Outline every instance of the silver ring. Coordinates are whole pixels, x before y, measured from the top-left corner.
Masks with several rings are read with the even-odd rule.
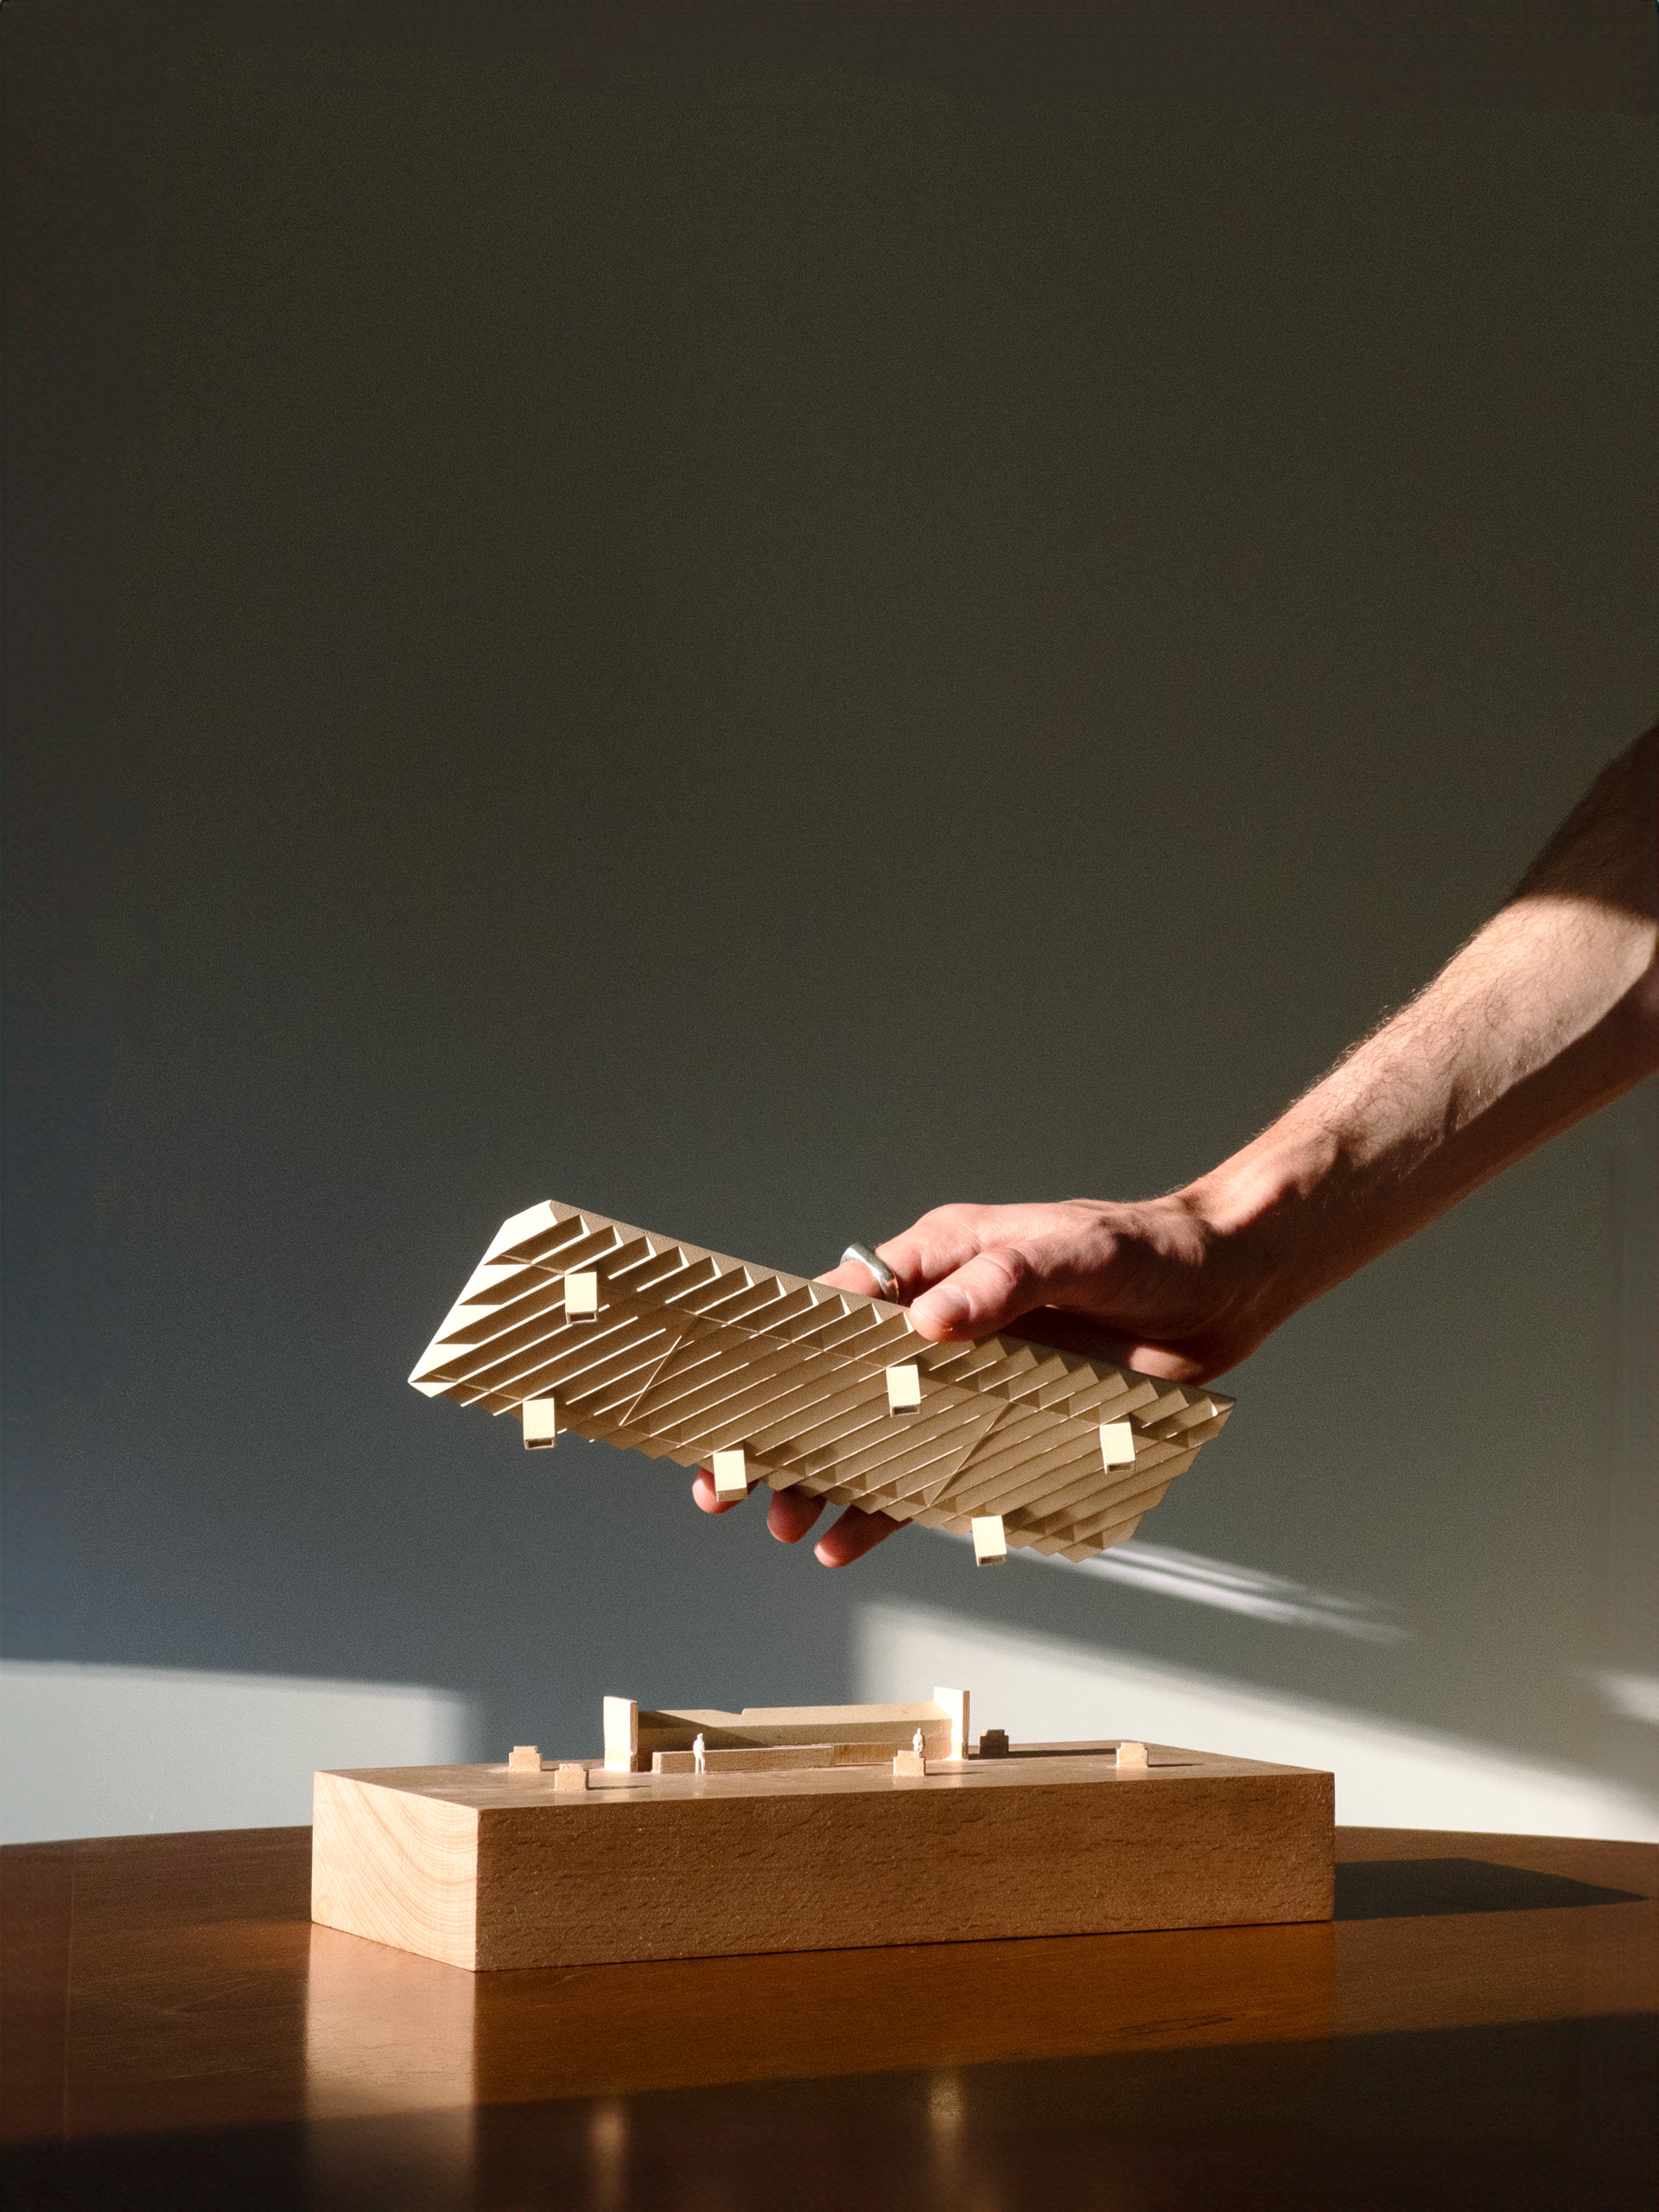
[[[895,1300],[899,1289],[898,1278],[889,1266],[865,1244],[855,1242],[848,1246],[842,1255],[842,1262],[854,1261],[863,1266],[872,1275],[878,1286],[878,1294],[887,1300]]]

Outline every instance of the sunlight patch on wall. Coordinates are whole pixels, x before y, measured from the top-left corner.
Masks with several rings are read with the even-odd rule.
[[[854,1652],[855,1696],[875,1701],[926,1695],[931,1684],[946,1681],[971,1692],[972,1728],[1004,1727],[1015,1740],[1067,1740],[1121,1736],[1335,1771],[1338,1820],[1344,1824],[1659,1840],[1659,1802],[1586,1771],[1517,1758],[1501,1749],[1110,1650],[999,1627],[919,1605],[880,1600],[858,1608]]]
[[[313,1773],[316,1768],[444,1764],[469,1756],[474,1718],[469,1699],[430,1687],[16,1660],[0,1662],[0,1840],[7,1842],[224,1827],[309,1824]]]
[[[1587,1668],[1580,1671],[1599,1693],[1609,1709],[1622,1717],[1659,1727],[1659,1677]]]

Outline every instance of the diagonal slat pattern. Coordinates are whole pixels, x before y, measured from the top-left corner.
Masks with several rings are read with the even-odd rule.
[[[1182,1386],[1007,1336],[937,1346],[915,1336],[902,1306],[804,1281],[550,1200],[505,1222],[409,1379],[416,1389],[503,1414],[553,1399],[559,1429],[693,1466],[717,1450],[742,1450],[750,1472],[768,1483],[965,1535],[975,1516],[1001,1516],[1008,1545],[1081,1560],[1123,1540],[1229,1417],[1234,1401],[1212,1389]],[[1135,1451],[1133,1465],[1106,1465],[1098,1427],[1104,1419],[1128,1423]],[[915,1366],[921,1405],[894,1413],[886,1372],[898,1360]],[[595,1277],[599,1307],[592,1315],[566,1313],[566,1273]]]

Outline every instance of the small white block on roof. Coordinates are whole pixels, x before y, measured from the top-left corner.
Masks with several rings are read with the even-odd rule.
[[[886,1369],[886,1382],[890,1412],[916,1410],[921,1406],[920,1371],[914,1363],[906,1363]]]
[[[1007,1557],[1007,1543],[1003,1521],[1001,1516],[975,1516],[970,1522],[976,1566],[1003,1563]]]
[[[747,1497],[748,1489],[746,1455],[742,1449],[715,1452],[712,1456],[712,1467],[716,1499],[722,1503],[740,1501]]]
[[[556,1439],[556,1412],[555,1400],[550,1396],[525,1401],[520,1408],[524,1431],[524,1440],[526,1449],[550,1448]]]

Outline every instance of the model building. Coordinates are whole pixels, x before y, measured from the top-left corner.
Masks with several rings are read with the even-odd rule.
[[[940,1688],[916,1704],[779,1708],[644,1710],[621,1697],[604,1700],[604,1757],[545,1760],[534,1745],[488,1765],[317,1774],[314,1826],[314,1917],[324,1924],[475,1970],[1329,1918],[1332,1906],[1333,1787],[1331,1775],[1134,1741],[1012,1745],[1000,1730],[971,1741],[968,1693]]]
[[[737,1498],[756,1480],[972,1537],[980,1563],[996,1563],[1012,1547],[1083,1560],[1124,1540],[1229,1416],[1231,1398],[1006,1336],[939,1345],[918,1337],[900,1305],[805,1281],[549,1200],[504,1222],[410,1379],[416,1389],[520,1416],[527,1448],[549,1449],[563,1431],[713,1471],[721,1496]]]

